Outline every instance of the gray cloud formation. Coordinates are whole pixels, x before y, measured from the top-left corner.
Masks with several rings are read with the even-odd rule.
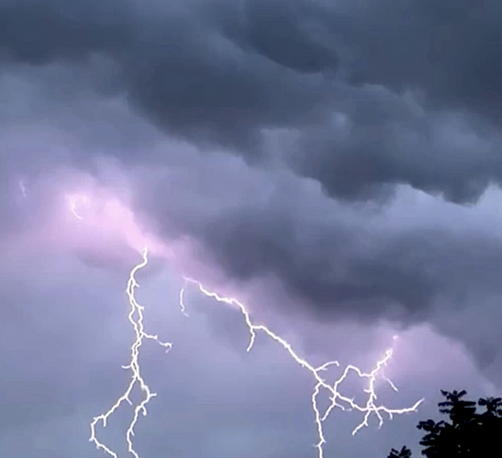
[[[462,202],[478,196],[491,181],[501,181],[500,131],[494,127],[501,119],[502,96],[501,7],[497,0],[486,2],[481,10],[465,2],[373,2],[267,1],[155,2],[120,2],[111,0],[67,3],[54,0],[42,4],[28,0],[2,3],[0,46],[5,61],[44,64],[57,61],[82,62],[95,52],[109,57],[118,68],[106,91],[123,91],[134,107],[166,131],[202,145],[239,151],[251,161],[267,161],[262,130],[287,129],[298,132],[298,146],[292,157],[285,151],[282,155],[298,174],[318,179],[330,194],[351,198],[380,192],[385,185],[400,183],[443,194],[449,199]],[[420,98],[417,107],[402,97],[406,90]],[[344,125],[333,125],[332,116],[337,113],[345,119]],[[470,138],[458,140],[464,134]]]
[[[97,454],[87,442],[88,420],[109,403],[126,384],[119,367],[124,361],[131,335],[126,335],[122,292],[128,268],[137,260],[121,240],[111,244],[112,235],[85,233],[59,225],[50,245],[30,254],[37,241],[22,238],[18,248],[10,245],[19,233],[42,226],[68,188],[86,183],[66,177],[60,166],[93,173],[99,182],[122,189],[113,179],[114,167],[129,186],[139,223],[170,241],[188,235],[200,260],[223,271],[230,286],[241,283],[244,292],[254,289],[248,304],[282,330],[296,320],[298,348],[312,357],[373,360],[381,350],[377,331],[394,320],[403,335],[389,374],[402,391],[397,405],[406,405],[425,395],[430,401],[420,416],[434,415],[437,389],[457,383],[481,391],[482,382],[458,345],[429,331],[416,331],[419,322],[464,344],[486,376],[499,383],[502,366],[500,333],[502,253],[500,190],[488,186],[502,178],[500,1],[485,1],[482,9],[461,1],[228,1],[63,1],[5,0],[0,5],[0,249],[8,248],[0,261],[0,292],[5,320],[0,323],[2,404],[0,450],[9,457],[69,455],[87,458]],[[145,352],[145,370],[159,395],[137,437],[142,456],[218,456],[313,456],[309,382],[296,377],[298,368],[270,342],[259,341],[255,354],[244,354],[247,335],[241,322],[226,309],[197,311],[196,299],[188,322],[177,310],[178,284],[162,289],[175,277],[172,272],[148,293],[147,275],[141,277],[152,330],[175,341],[180,348],[166,358],[162,352]],[[351,440],[348,420],[330,425],[326,457],[345,453],[346,458],[388,452],[398,436],[417,443],[416,417],[404,417],[383,430]],[[105,437],[123,451],[124,418],[119,416]],[[28,197],[23,197],[17,180],[25,179]]]
[[[37,170],[50,156],[54,159],[46,168],[60,162],[91,166],[91,158],[111,154],[128,166],[141,164],[147,167],[146,180],[138,184],[137,211],[144,211],[164,235],[190,234],[230,277],[247,280],[269,275],[277,278],[314,311],[360,319],[393,318],[407,323],[428,319],[446,303],[476,303],[475,295],[491,300],[499,293],[500,239],[483,227],[498,221],[491,211],[464,210],[438,201],[421,212],[425,224],[414,218],[417,227],[393,226],[393,220],[410,218],[414,210],[402,205],[397,213],[378,210],[388,224],[371,216],[373,209],[354,201],[400,202],[401,183],[462,203],[475,201],[489,185],[502,178],[500,116],[500,3],[487,1],[483,12],[457,2],[382,2],[262,1],[120,2],[111,0],[68,3],[53,0],[42,3],[27,0],[3,2],[0,8],[0,54],[7,76],[21,76],[37,89],[23,97],[30,101],[16,111],[2,110],[2,119],[18,148],[1,158],[4,177],[27,166]],[[61,141],[62,148],[41,154],[25,139],[14,138],[20,121],[31,117],[31,124],[43,123],[28,139],[44,137],[47,147]],[[152,123],[165,132],[213,153],[206,157],[160,142],[161,135],[146,123]],[[455,226],[446,220],[437,228],[438,213],[456,215]],[[318,189],[307,191],[309,179],[313,179],[332,199],[326,199]],[[114,104],[124,98],[139,119]],[[215,153],[220,149],[242,156],[245,162]],[[1,210],[14,219],[10,201],[5,200]],[[24,85],[11,79],[8,87],[21,93]],[[354,208],[336,203],[336,198],[354,203]],[[474,228],[468,221],[476,217],[482,222]],[[48,136],[47,125],[59,127]],[[464,298],[466,283],[472,296]],[[251,171],[246,162],[261,166]],[[13,96],[8,105],[17,107]]]
[[[333,320],[343,318],[366,322],[393,320],[406,324],[428,321],[435,322],[445,332],[467,341],[484,367],[492,366],[502,367],[493,332],[484,334],[473,323],[486,323],[484,318],[477,319],[471,315],[487,313],[496,323],[501,319],[495,309],[481,305],[498,300],[501,294],[502,242],[498,228],[502,222],[497,209],[500,193],[492,189],[475,207],[463,207],[402,187],[393,202],[381,208],[368,205],[360,206],[338,203],[322,195],[319,188],[290,176],[273,173],[263,174],[248,168],[237,159],[230,161],[224,156],[213,156],[211,160],[182,149],[178,154],[194,166],[189,172],[179,164],[165,173],[141,175],[135,186],[138,192],[137,209],[154,219],[167,239],[187,234],[203,245],[201,257],[222,268],[229,277],[246,282],[269,278],[278,278],[295,299],[279,301],[290,314],[297,305],[306,306],[309,313],[323,320],[330,316]],[[472,334],[465,329],[471,319]],[[225,175],[217,174],[224,168]]]

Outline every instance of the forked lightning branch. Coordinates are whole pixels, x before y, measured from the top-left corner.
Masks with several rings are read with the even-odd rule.
[[[199,281],[185,277],[185,286],[181,291],[179,296],[181,312],[186,314],[184,299],[185,288],[189,285],[194,285],[203,294],[219,302],[235,306],[239,309],[248,328],[250,336],[247,352],[253,348],[257,333],[264,333],[284,349],[293,360],[312,375],[315,385],[312,395],[312,407],[318,434],[317,449],[319,458],[323,458],[323,446],[326,442],[323,424],[333,410],[338,407],[342,410],[357,410],[364,416],[361,422],[353,431],[353,436],[363,427],[368,425],[368,421],[371,415],[375,415],[382,426],[385,414],[391,418],[396,414],[402,414],[411,412],[417,409],[422,400],[407,408],[399,409],[391,409],[376,403],[375,383],[383,368],[392,356],[393,350],[389,349],[372,371],[366,373],[354,365],[347,366],[338,380],[333,384],[329,384],[322,376],[324,371],[333,365],[339,366],[338,361],[330,361],[316,368],[295,352],[290,343],[276,334],[263,324],[254,324],[245,305],[236,299],[222,296],[205,288]],[[138,384],[144,394],[143,400],[134,406],[133,418],[126,432],[128,451],[136,458],[140,458],[133,446],[134,429],[140,414],[147,415],[146,406],[155,395],[142,377],[139,361],[140,348],[145,340],[152,340],[169,350],[173,344],[160,341],[158,336],[149,334],[144,330],[144,307],[137,302],[134,291],[138,285],[135,274],[148,263],[148,252],[145,247],[142,261],[132,269],[126,290],[130,306],[129,319],[135,334],[135,339],[131,347],[131,361],[127,367],[131,372],[131,380],[126,391],[109,410],[95,418],[91,424],[91,440],[97,447],[115,458],[117,454],[96,438],[96,426],[100,423],[105,427],[111,415],[124,403],[132,404],[129,397],[134,387]],[[343,395],[339,390],[340,386],[352,371],[360,377],[367,380],[367,402],[363,405],[357,404],[353,399]],[[330,404],[323,414],[318,405],[318,396],[323,388],[330,394]],[[398,390],[391,381],[384,378],[396,392]]]
[[[388,349],[382,359],[377,362],[373,370],[366,372],[353,365],[346,366],[341,375],[334,383],[329,383],[324,376],[327,369],[331,366],[339,366],[338,361],[330,361],[316,367],[296,352],[290,343],[263,324],[258,324],[254,322],[246,306],[235,298],[222,296],[210,290],[196,279],[185,277],[185,285],[179,295],[180,312],[187,315],[184,300],[185,289],[190,286],[195,287],[202,294],[220,303],[231,305],[240,311],[249,331],[249,342],[246,351],[252,351],[258,332],[264,334],[282,348],[297,364],[310,373],[314,385],[311,397],[312,410],[317,433],[316,448],[318,458],[324,458],[324,446],[327,440],[324,429],[324,423],[332,412],[337,408],[343,411],[355,411],[361,414],[362,420],[353,430],[353,436],[362,428],[369,425],[369,421],[372,416],[376,417],[380,427],[383,423],[385,415],[391,419],[394,415],[415,412],[423,400],[417,401],[413,406],[400,409],[392,409],[378,403],[375,384],[378,378],[382,378],[397,392],[395,385],[383,375],[383,369],[392,356],[394,349]],[[124,392],[108,410],[94,418],[91,424],[91,433],[90,440],[99,449],[113,458],[118,458],[117,453],[107,446],[97,435],[97,425],[106,427],[111,417],[122,404],[129,404],[133,410],[133,416],[125,434],[127,443],[128,452],[136,458],[142,458],[134,448],[133,440],[135,427],[141,415],[147,415],[147,405],[157,394],[152,392],[142,375],[140,360],[140,351],[145,341],[154,341],[168,351],[172,349],[173,343],[161,341],[158,336],[150,334],[145,329],[145,307],[138,303],[135,292],[139,285],[136,279],[137,272],[148,264],[148,249],[144,248],[141,261],[131,270],[126,290],[129,306],[128,319],[134,331],[134,340],[130,348],[130,363],[123,368],[130,371],[130,381]],[[343,383],[352,372],[367,382],[364,391],[367,395],[366,403],[362,404],[343,394],[340,390]],[[87,197],[72,195],[66,197],[69,208],[75,218],[81,221],[85,219],[77,210],[78,201],[89,203]],[[328,406],[323,412],[318,403],[320,392],[325,391],[329,396],[330,401]],[[142,394],[142,401],[135,403],[131,400],[131,394],[135,387],[139,387]]]

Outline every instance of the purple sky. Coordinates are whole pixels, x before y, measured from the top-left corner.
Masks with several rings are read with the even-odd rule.
[[[252,352],[246,353],[249,334],[240,314],[189,289],[186,298],[190,318],[180,313],[178,297],[185,273],[245,302],[253,316],[290,340],[300,354],[317,364],[333,359],[370,370],[398,335],[394,355],[385,373],[399,387],[399,394],[380,382],[381,401],[398,409],[425,397],[418,413],[395,417],[378,430],[376,418],[354,438],[350,434],[362,417],[337,411],[325,423],[325,458],[386,457],[391,447],[417,446],[417,422],[435,415],[440,389],[466,389],[474,397],[501,392],[502,368],[502,281],[502,156],[502,83],[501,2],[489,0],[478,10],[465,0],[354,1],[300,0],[87,0],[7,0],[0,3],[0,299],[3,315],[0,325],[0,455],[12,458],[106,457],[88,442],[90,421],[114,402],[128,384],[127,364],[132,340],[125,290],[129,270],[141,260],[140,249],[148,243],[152,263],[138,275],[148,330],[175,344],[169,355],[152,343],[145,344],[141,360],[148,383],[158,395],[136,428],[136,448],[142,458],[231,458],[314,458],[317,438],[310,401],[314,382],[275,342],[260,336]],[[130,409],[122,408],[99,437],[123,457]],[[347,379],[347,392],[360,393],[361,383]],[[73,216],[67,197],[74,196],[81,220]]]

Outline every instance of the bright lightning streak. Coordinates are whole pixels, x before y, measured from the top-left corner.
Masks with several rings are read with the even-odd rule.
[[[179,295],[179,303],[182,314],[186,316],[187,317],[189,316],[187,312],[186,311],[186,306],[184,300],[184,296],[186,287],[188,284],[188,282],[185,278],[185,284],[183,288],[181,288]]]
[[[185,277],[185,284],[180,293],[179,298],[181,310],[187,317],[184,295],[186,288],[189,284],[193,284],[206,296],[214,299],[218,302],[236,306],[242,314],[250,333],[250,340],[246,351],[248,352],[253,348],[258,332],[262,332],[283,347],[296,363],[310,372],[316,382],[311,399],[318,436],[318,441],[315,447],[318,452],[318,458],[324,458],[324,452],[323,447],[326,442],[323,424],[333,410],[337,407],[343,410],[354,410],[364,413],[363,421],[353,430],[353,436],[362,428],[368,425],[368,420],[372,414],[376,415],[379,421],[379,428],[384,423],[382,413],[386,414],[392,419],[394,414],[402,414],[415,411],[424,399],[420,400],[411,407],[400,409],[390,409],[382,405],[376,405],[377,396],[375,390],[375,383],[379,374],[392,356],[393,350],[389,349],[373,370],[367,374],[354,365],[347,366],[340,377],[331,385],[320,375],[331,366],[339,366],[338,361],[329,361],[319,367],[315,367],[296,353],[289,342],[276,334],[266,326],[253,323],[250,315],[244,304],[234,298],[221,296],[207,289],[198,281],[191,278]],[[128,317],[135,332],[135,340],[131,347],[131,360],[129,365],[123,368],[131,370],[132,378],[126,391],[107,412],[94,418],[91,424],[91,435],[90,439],[96,446],[114,458],[118,458],[117,454],[96,438],[96,425],[101,422],[105,428],[109,419],[118,408],[124,403],[132,404],[130,398],[133,388],[138,385],[145,394],[144,400],[135,406],[133,418],[126,433],[126,438],[129,452],[136,458],[140,458],[138,454],[133,447],[132,439],[134,435],[134,429],[141,413],[146,416],[146,406],[156,394],[152,392],[142,377],[139,362],[140,347],[145,339],[153,340],[168,350],[172,347],[172,343],[160,342],[157,335],[150,335],[144,331],[144,307],[139,304],[135,297],[135,289],[139,286],[135,278],[136,272],[148,264],[147,249],[144,249],[142,262],[132,269],[127,286],[127,294],[131,308]],[[339,387],[352,370],[360,377],[368,380],[368,387],[364,390],[368,395],[368,399],[365,405],[358,405],[354,400],[340,393]],[[330,393],[331,404],[322,415],[317,400],[322,388]],[[389,380],[384,378],[396,392],[396,386]]]
[[[149,387],[145,382],[141,374],[139,359],[140,349],[145,339],[154,341],[166,348],[166,352],[170,350],[173,344],[160,341],[157,335],[152,335],[145,332],[144,327],[144,307],[139,304],[135,297],[135,290],[139,285],[136,280],[135,276],[138,271],[146,266],[148,262],[146,247],[143,252],[143,257],[142,262],[135,266],[130,273],[126,291],[130,306],[130,311],[128,318],[133,328],[135,335],[135,340],[131,347],[131,356],[130,363],[123,368],[131,371],[131,380],[126,391],[107,412],[94,418],[91,424],[91,436],[89,440],[95,444],[97,448],[102,450],[114,458],[118,458],[117,454],[97,439],[96,434],[96,425],[101,422],[104,428],[111,416],[122,404],[127,403],[132,406],[133,404],[130,398],[133,389],[138,385],[144,394],[143,400],[138,404],[134,408],[133,418],[128,428],[126,435],[128,450],[135,458],[139,458],[139,456],[133,447],[132,438],[134,435],[134,429],[141,413],[145,416],[147,413],[146,406],[156,394],[151,391]]]
[[[337,407],[344,411],[351,410],[364,414],[361,422],[353,431],[353,436],[362,428],[369,425],[368,421],[373,414],[378,418],[380,428],[384,422],[382,413],[388,415],[391,420],[393,415],[409,413],[417,410],[423,399],[418,401],[411,407],[400,409],[392,409],[376,404],[377,398],[374,385],[379,377],[383,379],[397,392],[396,386],[382,374],[382,370],[392,356],[393,350],[389,349],[371,372],[365,372],[353,365],[347,366],[340,377],[332,385],[321,375],[332,366],[339,366],[338,361],[330,361],[318,367],[314,366],[295,352],[290,343],[263,325],[254,323],[246,306],[235,298],[222,296],[215,292],[209,290],[200,282],[192,278],[184,277],[185,283],[179,294],[179,304],[183,315],[188,316],[184,299],[186,289],[190,284],[195,285],[202,294],[215,300],[238,308],[242,314],[250,334],[250,339],[246,351],[248,352],[253,348],[257,334],[261,332],[279,344],[295,362],[311,374],[315,382],[311,402],[319,441],[315,445],[319,458],[324,458],[323,447],[326,441],[323,425],[330,414]],[[126,432],[128,451],[136,458],[140,458],[133,446],[134,429],[138,421],[140,413],[147,415],[146,406],[156,394],[152,392],[142,377],[139,363],[140,349],[145,340],[154,340],[169,351],[173,344],[159,341],[158,336],[146,333],[144,329],[144,307],[139,304],[135,297],[135,290],[139,286],[136,280],[136,273],[148,264],[148,250],[144,248],[142,261],[131,270],[126,290],[130,306],[129,319],[135,334],[135,339],[131,347],[131,362],[123,368],[131,371],[131,380],[125,392],[108,411],[94,418],[90,425],[91,431],[90,441],[113,458],[118,458],[117,454],[96,438],[96,426],[100,423],[106,428],[109,419],[123,403],[134,406],[130,398],[134,388],[138,386],[144,394],[143,400],[134,407],[133,418]],[[352,372],[367,381],[367,387],[364,391],[369,395],[365,405],[358,404],[353,399],[343,395],[338,389]],[[84,220],[76,207],[79,202],[88,203],[88,197],[84,195],[66,195],[71,213],[79,220]],[[326,390],[330,397],[330,403],[323,414],[318,404],[318,397],[322,390]]]
[[[67,195],[65,197],[69,205],[70,209],[72,213],[77,219],[82,220],[84,219],[82,215],[78,212],[77,205],[79,202],[88,203],[88,197],[84,195],[85,196],[79,195]]]
[[[19,187],[21,191],[23,197],[26,198],[27,196],[27,192],[24,180],[22,179],[21,178],[18,182]]]
[[[392,356],[393,350],[389,349],[381,360],[377,362],[376,366],[371,372],[367,373],[352,365],[347,366],[339,379],[331,386],[320,374],[333,365],[339,366],[338,361],[330,361],[316,368],[296,353],[288,342],[265,326],[254,324],[245,305],[236,299],[222,296],[205,288],[200,282],[191,278],[185,277],[185,285],[180,295],[180,305],[183,312],[185,311],[185,305],[182,301],[186,285],[190,283],[195,285],[201,293],[222,303],[235,306],[240,310],[248,327],[250,335],[250,340],[246,351],[250,352],[255,342],[257,333],[262,332],[282,346],[296,363],[310,372],[316,383],[312,396],[312,403],[319,440],[315,446],[318,451],[318,457],[323,458],[323,446],[326,442],[323,427],[323,423],[334,408],[338,407],[342,410],[354,410],[364,413],[363,421],[353,430],[353,436],[362,428],[368,425],[368,420],[372,414],[376,415],[379,421],[379,428],[383,423],[382,413],[386,414],[392,419],[394,414],[402,414],[415,411],[423,401],[423,399],[415,403],[412,407],[401,409],[390,409],[382,405],[376,405],[377,396],[375,392],[375,383],[379,374]],[[368,379],[368,386],[364,391],[369,395],[366,404],[362,406],[354,402],[354,400],[341,394],[338,389],[340,385],[347,377],[351,371],[356,373],[360,378]],[[328,391],[332,402],[322,416],[316,399],[322,388]],[[398,390],[390,380],[385,379],[396,392]]]

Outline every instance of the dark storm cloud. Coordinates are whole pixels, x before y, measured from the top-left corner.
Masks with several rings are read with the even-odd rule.
[[[484,61],[482,81],[497,78],[497,55],[492,49],[498,3],[488,4],[486,13],[469,16],[469,7],[439,10],[429,2],[387,2],[329,3],[297,1],[192,2],[142,3],[112,1],[71,3],[54,0],[43,4],[27,1],[2,3],[0,42],[5,60],[39,65],[54,64],[90,75],[97,73],[96,54],[112,62],[109,68],[115,78],[114,85],[105,70],[91,83],[66,76],[60,85],[70,101],[69,87],[88,84],[124,94],[132,106],[159,126],[198,145],[227,147],[249,158],[284,160],[297,174],[317,179],[329,194],[343,198],[389,196],[394,184],[405,183],[461,202],[478,196],[488,185],[502,175],[500,131],[488,122],[494,111],[482,110],[471,101],[489,96],[475,92],[477,65],[467,66],[458,53],[464,39],[470,43],[462,48],[474,56],[472,41],[482,49],[475,55]],[[350,227],[344,220],[308,222],[297,209],[287,208],[287,194],[271,206],[247,207],[245,191],[235,206],[205,219],[187,211],[187,199],[199,199],[187,192],[179,197],[179,214],[172,210],[163,223],[200,239],[229,274],[246,280],[270,272],[307,300],[324,307],[336,300],[336,309],[371,316],[399,313],[406,319],[430,308],[437,298],[458,288],[458,278],[472,278],[469,266],[486,265],[490,242],[479,237],[471,241],[473,250],[460,256],[463,240],[449,242],[449,231],[401,232],[390,239],[372,234],[361,225]],[[142,147],[114,149],[111,154],[147,163],[160,155]],[[282,129],[286,130],[272,159],[263,144],[262,129]],[[209,165],[204,163],[196,174],[199,192],[210,193],[216,183],[201,183]],[[131,137],[128,127],[113,118],[106,125]],[[106,142],[107,135],[94,125],[89,139]],[[166,204],[154,199],[147,206],[153,216]],[[483,289],[490,275],[475,276],[475,288]],[[473,90],[455,92],[442,78]],[[210,173],[234,173],[224,162]],[[225,189],[219,200],[237,190],[234,182]],[[57,78],[44,77],[44,88],[51,80],[56,87],[49,97],[57,93]],[[444,26],[451,32],[451,39],[438,48],[443,40]],[[88,149],[73,148],[75,157],[87,154]],[[491,100],[497,100],[497,86],[492,86]],[[491,272],[500,272],[500,266],[494,265]]]
[[[366,83],[382,84],[389,87],[400,89],[412,87],[425,92],[426,100],[431,106],[445,106],[450,109],[465,109],[492,117],[495,121],[502,118],[502,37],[500,30],[502,23],[502,4],[495,0],[484,2],[483,8],[467,0],[438,2],[433,0],[395,2],[391,0],[378,1],[365,0],[354,2],[344,1],[343,13],[336,15],[336,35],[350,50],[352,66],[349,79],[357,84]]]
[[[289,159],[294,170],[303,175],[319,180],[330,195],[351,199],[361,199],[390,194],[393,185],[405,183],[432,194],[440,194],[448,200],[460,203],[471,202],[479,198],[492,182],[499,182],[502,175],[502,131],[471,120],[468,115],[454,114],[432,114],[424,112],[412,97],[404,99],[380,87],[373,86],[353,91],[353,98],[348,98],[339,104],[340,112],[331,122],[308,129],[298,135],[296,143],[292,144]]]
[[[451,204],[395,184],[404,183],[461,203],[478,197],[489,184],[502,178],[500,116],[500,1],[488,0],[478,10],[464,0],[357,1],[299,0],[99,0],[0,0],[0,252],[0,297],[3,309],[0,337],[2,357],[0,454],[16,457],[59,453],[86,458],[97,454],[87,440],[89,418],[110,405],[128,382],[119,365],[126,363],[131,334],[123,290],[128,268],[136,262],[122,241],[126,226],[110,231],[73,219],[63,199],[65,192],[85,192],[95,187],[79,175],[94,172],[95,184],[133,205],[140,229],[160,235],[168,246],[179,236],[188,236],[196,257],[218,280],[208,286],[241,287],[256,318],[270,305],[270,324],[285,330],[298,317],[298,347],[306,355],[351,359],[364,348],[380,353],[380,342],[367,336],[390,320],[410,325],[396,349],[395,370],[403,375],[404,399],[433,398],[438,383],[447,388],[454,377],[476,385],[473,369],[460,376],[465,360],[424,333],[410,340],[415,324],[424,322],[465,344],[488,376],[498,383],[502,368],[500,345],[502,251],[500,193],[492,190],[471,208]],[[147,273],[140,275],[140,302],[148,308],[148,329],[175,343],[171,355],[145,353],[145,373],[159,394],[136,438],[142,456],[160,456],[169,451],[180,456],[272,455],[308,456],[316,426],[311,422],[310,391],[299,402],[296,366],[275,342],[258,339],[255,352],[245,353],[248,334],[243,322],[223,315],[235,312],[224,307],[216,315],[203,300],[204,314],[197,312],[197,292],[187,291],[188,321],[179,311],[179,272],[169,272],[152,292]],[[370,448],[385,456],[395,432],[353,442],[344,419],[340,437],[331,436],[326,455],[365,456]],[[110,428],[102,436],[124,448],[124,424],[116,419],[120,435]],[[400,437],[415,429],[416,417],[407,417],[411,423],[398,423]],[[201,147],[196,149],[166,137],[165,133]],[[25,178],[26,198],[18,184]],[[355,201],[379,199],[376,204]]]
[[[343,217],[327,217],[335,209],[328,206],[312,219],[305,215],[323,199],[319,194],[306,204],[295,209],[297,194],[285,191],[275,203],[248,204],[250,197],[261,192],[259,174],[282,162],[299,176],[315,179],[330,196],[348,200],[390,197],[396,184],[406,184],[460,203],[477,199],[490,183],[502,179],[500,115],[500,2],[486,2],[482,11],[462,2],[409,2],[223,1],[121,2],[114,0],[69,3],[55,0],[42,3],[27,0],[3,2],[0,7],[0,43],[2,64],[12,75],[34,73],[33,83],[48,88],[42,95],[60,104],[54,123],[82,141],[70,142],[68,156],[79,157],[107,154],[148,166],[155,160],[171,167],[177,146],[153,149],[147,128],[136,129],[134,116],[121,118],[120,110],[105,111],[101,97],[124,97],[135,112],[167,133],[207,149],[223,149],[265,166],[251,178],[246,167],[237,168],[217,155],[180,164],[182,172],[157,189],[154,179],[146,178],[149,196],[137,198],[151,219],[160,222],[165,235],[188,233],[197,239],[230,276],[248,280],[270,272],[319,311],[356,316],[393,317],[407,321],[427,318],[438,301],[462,299],[463,285],[480,294],[497,293],[499,239],[464,232],[459,236],[452,227],[416,229],[377,234],[363,220],[352,226]],[[36,104],[34,119],[49,119],[51,106]],[[65,105],[78,108],[75,117],[60,107]],[[8,170],[16,155],[11,153],[4,161]],[[275,177],[264,184],[273,190]],[[219,183],[232,174],[233,182]],[[33,154],[23,158],[46,157]]]
[[[333,226],[318,224],[314,235],[309,227],[308,219],[283,213],[277,207],[259,211],[236,210],[235,214],[227,214],[204,229],[203,238],[219,265],[223,265],[232,276],[246,280],[268,274],[277,275],[294,294],[312,305],[311,310],[326,315],[351,317],[396,319],[405,322],[426,320],[441,301],[451,301],[455,307],[465,306],[465,294],[488,296],[502,293],[499,282],[502,269],[502,246],[498,238],[453,236],[450,231],[431,228],[404,231],[389,238],[382,234],[375,234],[362,227],[351,227],[341,220]],[[307,234],[313,236],[305,240]]]
[[[252,1],[236,2],[232,5],[220,2],[217,8],[212,10],[211,17],[219,29],[229,38],[243,49],[249,52],[255,51],[276,63],[304,74],[320,72],[330,69],[334,71],[337,67],[337,57],[336,50],[326,42],[327,30],[318,20],[319,8],[313,3],[297,1],[271,0],[256,0]]]
[[[119,70],[109,90],[124,91],[133,106],[165,131],[206,147],[224,147],[253,160],[267,161],[262,129],[294,129],[300,140],[292,156],[283,151],[282,157],[298,174],[319,180],[330,194],[350,198],[388,192],[388,185],[404,183],[460,201],[476,198],[491,181],[500,181],[502,174],[499,156],[501,131],[484,126],[483,122],[496,124],[502,114],[501,7],[497,0],[485,2],[482,9],[464,1],[351,2],[287,1],[241,1],[141,2],[61,2],[57,0],[42,2],[4,2],[1,7],[0,47],[6,61],[44,64],[60,60],[81,61],[95,52],[110,57]],[[463,129],[484,138],[484,145],[459,143],[443,138],[451,134],[440,116],[459,111],[463,117]],[[421,114],[411,110],[402,93],[408,90],[419,97]],[[348,123],[333,135],[332,116],[337,113],[346,117]]]
[[[180,152],[194,166],[190,171],[178,166],[163,175],[144,174],[135,185],[138,195],[136,210],[148,214],[168,238],[187,234],[204,246],[203,259],[212,259],[210,264],[222,267],[230,278],[246,281],[270,277],[278,279],[300,304],[306,305],[309,312],[323,318],[388,319],[409,323],[429,320],[445,304],[452,304],[452,309],[476,306],[473,297],[495,297],[501,293],[499,278],[502,271],[502,243],[493,227],[497,227],[496,194],[484,200],[478,209],[461,207],[428,197],[415,199],[411,190],[402,189],[388,208],[337,204],[322,195],[319,189],[295,178],[278,175],[274,173],[264,174],[248,169],[237,160],[230,161],[222,155],[206,159]],[[293,301],[283,301],[287,311],[296,305]],[[224,168],[225,175],[218,174]]]
[[[62,59],[67,59],[75,62],[84,59],[94,52],[105,53],[117,53],[123,47],[131,44],[131,17],[127,12],[127,3],[101,2],[93,0],[84,3],[78,2],[64,2],[57,0],[51,0],[42,3],[35,0],[8,0],[2,3],[0,18],[0,32],[1,56],[8,61],[43,65]]]

